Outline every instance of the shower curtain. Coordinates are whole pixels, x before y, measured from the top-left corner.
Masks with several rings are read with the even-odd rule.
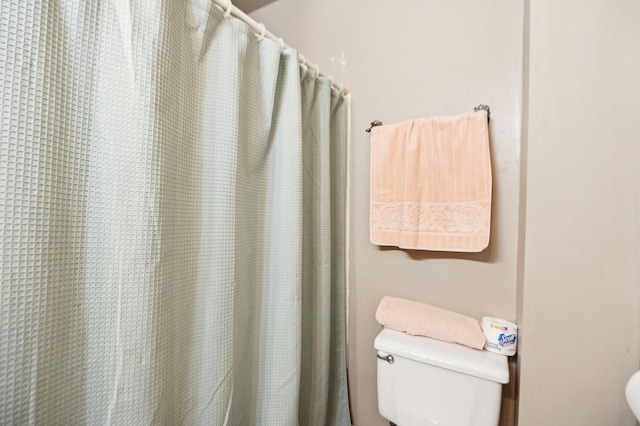
[[[0,199],[2,286],[0,296],[0,424],[55,424],[350,425],[345,374],[345,305],[344,210],[346,114],[345,100],[325,79],[299,65],[296,52],[253,33],[248,26],[206,0],[155,0],[65,1],[7,0],[0,4],[0,94],[1,98]]]

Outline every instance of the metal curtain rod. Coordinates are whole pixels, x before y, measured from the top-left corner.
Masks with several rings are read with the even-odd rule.
[[[481,110],[485,110],[487,113],[487,118],[489,122],[490,120],[490,109],[488,105],[480,104],[482,105],[479,105],[474,108],[474,112],[480,111]],[[378,120],[374,120],[374,121],[370,123],[370,127],[364,130],[368,133],[370,133],[373,127],[380,126],[384,124],[382,122]]]
[[[267,30],[263,24],[257,22],[250,17],[234,5],[232,4],[231,0],[209,0],[214,4],[224,11],[225,11],[225,17],[232,15],[247,24],[256,34],[259,39],[267,38],[280,44],[282,50],[291,49],[291,47],[284,43],[283,39],[274,35],[274,34]],[[302,54],[298,53],[298,59],[300,64],[310,69],[316,70],[319,76],[329,79],[332,88],[346,95],[348,90],[334,81],[332,77],[320,71],[319,66],[308,61]]]

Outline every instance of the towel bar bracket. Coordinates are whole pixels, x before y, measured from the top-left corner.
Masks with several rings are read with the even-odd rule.
[[[364,131],[368,132],[366,133],[370,133],[372,128],[374,127],[383,125],[383,123],[382,122],[378,120],[374,120],[374,121],[370,123],[370,127]]]
[[[490,120],[490,109],[488,105],[480,104],[482,105],[479,105],[474,108],[474,112],[480,111],[481,110],[485,110],[487,113],[487,118],[489,122]]]

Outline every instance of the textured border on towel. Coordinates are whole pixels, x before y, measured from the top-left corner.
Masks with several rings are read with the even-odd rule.
[[[371,202],[371,232],[381,230],[392,230],[425,233],[474,236],[487,234],[490,227],[491,199],[468,202]]]

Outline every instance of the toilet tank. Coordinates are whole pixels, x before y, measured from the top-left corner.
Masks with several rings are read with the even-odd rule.
[[[408,334],[384,328],[375,339],[374,346],[377,351],[377,386],[379,411],[382,416],[399,426],[423,426],[428,425],[451,426],[496,426],[499,420],[502,385],[509,382],[509,374],[506,356],[473,349],[460,345]]]

